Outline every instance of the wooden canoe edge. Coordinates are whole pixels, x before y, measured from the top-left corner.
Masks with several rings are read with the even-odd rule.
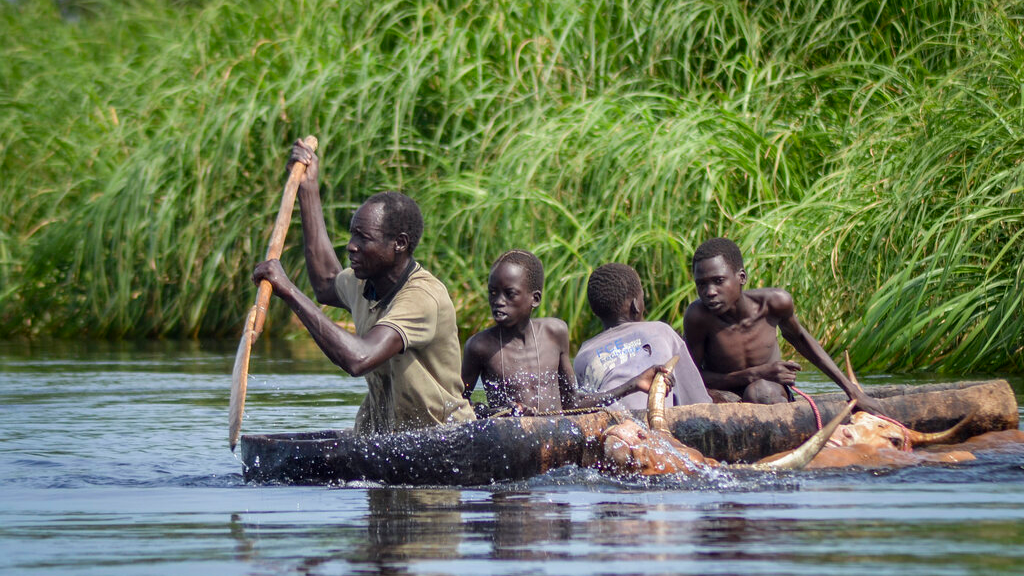
[[[625,415],[605,411],[582,415],[529,418],[500,418],[380,436],[357,436],[350,430],[241,436],[241,456],[245,481],[324,485],[363,480],[392,485],[480,485],[528,478],[565,465],[592,466],[600,456],[599,436],[604,429]],[[666,421],[675,438],[708,456],[725,462],[750,462],[795,447],[817,430],[812,410],[803,398],[792,403],[775,405],[731,404],[683,406],[666,409]],[[911,428],[927,433],[951,428],[964,415],[976,412],[970,423],[953,442],[988,431],[1012,429],[1019,427],[1018,409],[1014,392],[1006,380],[889,388],[878,396],[886,412]],[[832,418],[845,405],[845,394],[815,397],[823,422]],[[869,387],[867,391],[875,397],[876,390]]]
[[[677,439],[711,457],[726,461],[751,462],[782,451],[793,449],[816,431],[814,415],[807,401],[800,399],[791,403],[766,406],[749,404],[723,404],[674,407],[668,410],[669,428]],[[959,441],[984,432],[1018,428],[1019,424],[1018,406],[1013,390],[1005,379],[990,381],[916,387],[889,387],[877,396],[869,387],[868,392],[877,397],[888,414],[908,427],[923,432],[934,432],[950,428],[966,415],[975,413],[970,422],[953,441]],[[822,418],[825,422],[840,412],[846,401],[844,394],[836,394],[814,398]]]
[[[596,462],[599,448],[598,434],[613,422],[612,416],[604,412],[574,416],[523,418],[499,418],[385,435],[357,436],[349,430],[283,434],[243,435],[240,447],[245,481],[319,485],[358,481],[372,481],[392,485],[480,485],[531,477],[552,469],[572,464],[586,466]]]

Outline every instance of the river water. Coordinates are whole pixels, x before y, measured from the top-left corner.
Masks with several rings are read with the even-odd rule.
[[[646,482],[616,480],[585,469],[563,468],[528,481],[475,488],[408,488],[359,483],[336,487],[255,486],[243,483],[240,463],[227,447],[227,409],[235,342],[32,344],[0,343],[0,574],[216,574],[220,575],[443,574],[501,575],[650,574],[962,575],[1024,573],[1024,452],[1019,448],[980,454],[977,462],[889,471],[805,472],[739,475],[724,472],[700,479],[663,478]],[[263,341],[254,353],[243,433],[350,427],[364,388],[361,380],[344,377],[307,344]],[[835,390],[821,375],[809,374],[801,386],[808,393]],[[947,381],[942,378],[872,377],[865,384]],[[1020,404],[1024,380],[1012,379]]]

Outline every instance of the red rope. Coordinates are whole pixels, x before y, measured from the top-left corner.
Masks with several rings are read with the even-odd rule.
[[[875,415],[878,417],[896,425],[901,429],[904,441],[901,450],[909,452],[913,450],[907,427],[900,422],[887,416],[881,415]],[[816,423],[818,431],[822,429],[822,420],[818,409],[814,401],[810,396],[794,386],[789,386],[792,390],[807,400],[809,403],[815,416]]]
[[[901,450],[909,452],[913,450],[909,436],[908,428],[900,422],[890,417],[878,414],[877,417],[892,423],[900,427],[904,441]]]
[[[814,414],[818,431],[822,429],[822,422],[820,414],[818,409],[815,403],[812,398],[801,390],[794,386],[789,386],[792,390],[804,398],[808,401]]]

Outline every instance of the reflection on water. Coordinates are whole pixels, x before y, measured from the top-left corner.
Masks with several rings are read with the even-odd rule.
[[[355,555],[356,559],[382,567],[401,565],[418,558],[448,559],[456,557],[460,540],[462,519],[459,509],[460,496],[458,492],[450,490],[417,490],[382,488],[374,488],[367,491],[369,510],[367,521],[368,538],[360,551]]]
[[[282,511],[232,516],[233,533],[239,540],[239,560],[258,567],[299,574],[369,573],[374,574],[440,573],[594,573],[650,574],[665,573],[778,574],[926,574],[1015,573],[1020,565],[1024,506],[1018,485],[1009,499],[1005,493],[975,493],[969,505],[943,509],[939,500],[951,498],[949,493],[925,497],[913,494],[920,487],[863,490],[847,486],[833,486],[783,498],[774,492],[698,493],[676,491],[640,492],[592,492],[583,488],[525,493],[490,490],[373,488],[364,490],[340,489],[343,501],[307,513],[303,522]],[[340,505],[359,509],[322,523],[312,519],[337,515]],[[999,509],[973,518],[974,510]]]
[[[0,574],[616,574],[706,573],[711,574],[1017,574],[1024,559],[1024,457],[1020,448],[978,455],[980,460],[962,465],[873,472],[832,472],[760,474],[718,471],[701,478],[622,479],[568,467],[526,481],[476,488],[405,488],[356,483],[337,488],[244,485],[239,462],[226,447],[226,410],[235,343],[125,343],[0,344]],[[291,431],[350,427],[364,387],[360,380],[341,377],[314,349],[298,344],[267,343],[254,355],[244,431]],[[833,390],[832,384],[812,376],[801,388],[811,391]],[[900,383],[899,377],[873,377],[866,382]],[[1020,379],[1013,381],[1020,399]]]

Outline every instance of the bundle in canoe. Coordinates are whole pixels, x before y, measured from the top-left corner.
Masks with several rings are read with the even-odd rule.
[[[588,414],[543,417],[499,418],[386,435],[357,436],[349,430],[241,436],[241,452],[245,481],[305,484],[335,484],[358,480],[405,485],[477,485],[523,479],[566,465],[595,466],[601,454],[600,433],[616,422],[616,414],[601,411]],[[727,462],[749,462],[796,447],[816,431],[815,416],[806,400],[776,405],[726,404],[683,406],[666,409],[666,424],[674,437],[710,457]],[[1004,379],[991,381],[913,386],[869,387],[868,394],[879,399],[887,414],[913,429],[927,433],[947,429],[971,414],[970,420],[953,442],[986,432],[1018,428],[1018,406],[1012,389]],[[846,397],[841,393],[814,396],[823,421],[830,419],[844,408]]]

